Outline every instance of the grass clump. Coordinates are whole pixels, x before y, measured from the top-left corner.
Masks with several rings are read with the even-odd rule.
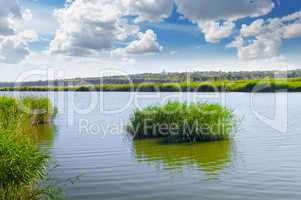
[[[17,106],[17,100],[13,98],[7,97],[0,97],[0,130],[12,130],[16,129],[17,123],[21,120],[22,116],[21,112],[20,111]]]
[[[22,125],[26,122],[30,123],[33,125],[44,124],[49,122],[56,115],[56,111],[52,105],[48,98],[26,97],[19,99],[14,98],[10,97],[2,96],[0,99],[0,129],[9,130],[13,130],[17,129],[18,125]]]
[[[234,115],[231,110],[218,104],[200,103],[192,103],[168,102],[167,104],[160,106],[150,106],[143,109],[139,109],[135,111],[130,119],[130,122],[128,126],[128,131],[133,135],[135,139],[142,138],[165,138],[165,141],[174,142],[190,142],[213,141],[228,139],[235,125]]]
[[[49,122],[55,116],[56,112],[56,111],[50,102],[48,98],[40,98],[30,97],[26,97],[21,100],[21,102],[22,104],[29,115],[28,117],[34,125],[35,124],[44,124]]]
[[[0,97],[0,200],[16,200],[39,199],[43,194],[42,190],[37,186],[39,181],[44,177],[49,156],[30,141],[29,137],[26,132],[28,125],[35,126],[39,124],[48,123],[54,116],[55,112],[49,100],[45,98],[27,97],[19,99],[11,97]]]
[[[19,136],[11,135],[2,132],[0,136],[0,153],[1,157],[0,164],[0,187],[3,188],[13,185],[31,185],[32,182],[40,179],[43,175],[44,167],[46,164],[48,157],[46,154],[41,151],[35,146],[30,143],[29,139],[25,136]]]

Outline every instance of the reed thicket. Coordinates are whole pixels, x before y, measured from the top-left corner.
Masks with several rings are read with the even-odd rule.
[[[42,194],[38,189],[37,184],[46,173],[46,165],[49,157],[47,153],[42,151],[30,141],[29,137],[26,135],[24,127],[28,125],[34,126],[39,124],[51,122],[50,121],[55,113],[53,107],[47,98],[41,98],[29,97],[18,99],[10,97],[0,97],[0,199],[6,200],[31,199],[39,199]]]
[[[163,137],[176,142],[190,142],[213,141],[227,139],[236,125],[233,113],[231,110],[218,104],[200,103],[192,103],[168,102],[167,104],[159,106],[150,106],[143,109],[135,110],[131,118],[128,128],[129,132],[136,138],[150,138]]]

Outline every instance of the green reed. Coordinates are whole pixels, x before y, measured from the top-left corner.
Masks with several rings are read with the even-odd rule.
[[[128,126],[128,131],[133,135],[135,139],[140,138],[153,138],[160,137],[165,138],[165,141],[174,142],[191,142],[212,141],[221,140],[229,138],[231,133],[236,125],[233,113],[231,110],[218,104],[200,103],[192,103],[168,102],[167,104],[159,106],[150,106],[143,109],[135,110],[130,119],[130,122]]]
[[[6,200],[31,199],[39,199],[42,195],[42,191],[37,187],[37,183],[44,177],[49,156],[46,152],[44,152],[31,142],[25,131],[29,131],[23,127],[28,127],[28,125],[34,126],[45,123],[49,123],[54,115],[55,111],[49,100],[45,98],[27,97],[19,99],[11,97],[0,97],[0,199]]]

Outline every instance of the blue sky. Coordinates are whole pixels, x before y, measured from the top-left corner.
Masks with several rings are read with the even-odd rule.
[[[206,0],[111,0],[71,1],[67,4],[62,0],[12,0],[12,6],[17,6],[22,14],[13,25],[0,25],[0,51],[0,65],[3,72],[0,78],[6,81],[15,80],[24,73],[33,70],[50,70],[58,71],[68,77],[98,76],[102,70],[112,69],[121,73],[159,72],[164,71],[194,71],[219,70],[230,71],[251,70],[288,69],[301,67],[300,57],[301,43],[301,0],[214,0],[210,1]],[[0,22],[15,14],[7,4],[7,8],[0,10]],[[12,30],[10,35],[1,33],[2,29]],[[50,77],[35,77],[39,79],[45,79]]]

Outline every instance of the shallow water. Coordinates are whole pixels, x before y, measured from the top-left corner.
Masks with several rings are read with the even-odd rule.
[[[69,199],[89,199],[93,200],[106,199],[212,199],[252,199],[256,200],[293,199],[300,199],[301,195],[301,108],[300,104],[301,93],[279,94],[260,94],[238,93],[216,94],[166,93],[156,96],[150,93],[131,94],[127,93],[67,93],[62,92],[49,94],[58,108],[58,114],[55,120],[56,132],[53,136],[46,134],[47,137],[41,137],[36,140],[49,149],[58,166],[51,171],[51,175],[60,183],[66,183],[63,187]],[[210,143],[192,144],[162,144],[155,140],[138,140],[133,142],[126,132],[125,127],[132,112],[136,107],[158,104],[178,97],[183,101],[190,100],[195,97],[199,101],[220,102],[233,109],[237,117],[241,119],[240,128],[233,136],[233,140]],[[47,95],[49,93],[21,93],[19,95]],[[79,180],[73,184],[67,181],[80,175]],[[95,105],[88,109],[89,102],[96,98]]]

